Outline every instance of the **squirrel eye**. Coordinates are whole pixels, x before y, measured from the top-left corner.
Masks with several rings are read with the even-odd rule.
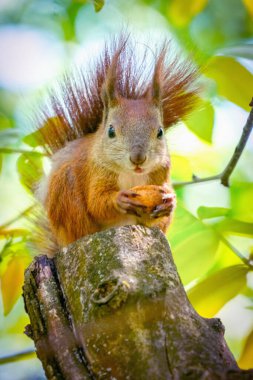
[[[112,125],[110,125],[108,130],[108,134],[109,138],[114,138],[116,136],[115,129]]]
[[[163,127],[162,129],[161,126],[158,130],[157,134],[157,138],[160,139],[163,137],[164,133]]]

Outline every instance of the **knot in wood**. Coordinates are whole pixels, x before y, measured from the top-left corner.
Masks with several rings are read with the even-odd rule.
[[[125,281],[123,281],[118,278],[110,278],[103,281],[99,284],[97,288],[94,292],[91,297],[91,301],[96,304],[101,305],[109,303],[114,297],[120,293],[122,293],[127,294],[127,290],[129,287],[128,283]]]
[[[25,326],[24,333],[25,335],[32,339],[34,338],[33,335],[32,327],[31,324],[29,324]]]
[[[213,330],[224,335],[225,331],[225,330],[224,326],[219,318],[212,318],[209,320],[211,323],[211,327],[212,325]]]

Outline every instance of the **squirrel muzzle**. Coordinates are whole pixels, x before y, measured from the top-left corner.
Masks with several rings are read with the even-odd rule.
[[[139,146],[134,146],[131,151],[130,156],[130,160],[133,164],[138,166],[139,165],[143,164],[146,160],[146,153],[142,146],[138,145]]]

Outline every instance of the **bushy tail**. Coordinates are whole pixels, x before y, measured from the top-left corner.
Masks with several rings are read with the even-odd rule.
[[[186,116],[196,103],[198,90],[197,82],[198,76],[198,71],[190,61],[183,59],[176,54],[170,42],[166,41],[158,47],[153,50],[150,47],[133,42],[129,35],[123,35],[112,40],[109,44],[105,44],[102,54],[85,70],[77,69],[64,77],[62,82],[56,89],[51,91],[47,105],[43,107],[37,115],[35,123],[38,127],[35,133],[39,145],[43,146],[47,154],[51,155],[65,146],[67,142],[74,140],[96,131],[102,121],[104,107],[101,95],[103,85],[109,88],[110,84],[116,88],[118,96],[130,99],[138,99],[146,97],[147,93],[156,89],[156,80],[159,88],[159,104],[162,113],[164,127],[168,128]],[[34,233],[39,251],[51,256],[55,254],[58,248],[43,211],[38,209],[34,215]]]
[[[109,44],[105,44],[102,54],[85,69],[76,69],[71,73],[65,76],[57,89],[51,91],[47,105],[42,108],[34,123],[38,126],[37,138],[46,151],[51,154],[65,146],[67,142],[81,137],[89,133],[94,133],[98,128],[103,116],[103,104],[101,96],[101,90],[104,83],[110,81],[114,72],[113,79],[116,83],[117,93],[124,98],[136,99],[144,97],[152,86],[153,78],[158,75],[162,84],[161,93],[161,102],[164,126],[167,128],[176,123],[189,113],[196,102],[198,89],[197,83],[198,71],[189,59],[182,59],[174,50],[171,43],[166,41],[153,51],[150,47],[133,42],[129,35],[122,35],[118,38],[112,39]]]

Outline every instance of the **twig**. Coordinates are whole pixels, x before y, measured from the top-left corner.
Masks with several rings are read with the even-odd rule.
[[[198,183],[211,181],[216,180],[220,180],[221,184],[227,187],[229,186],[229,179],[242,153],[249,137],[253,127],[253,109],[252,107],[247,120],[247,121],[243,129],[242,134],[240,139],[230,160],[225,168],[221,173],[217,175],[204,178],[199,178],[194,175],[192,181],[178,182],[172,184],[175,188]],[[253,97],[249,105],[253,107]]]
[[[10,225],[14,223],[21,218],[27,215],[36,205],[35,202],[34,204],[30,206],[15,217],[4,224],[0,226],[0,230],[2,230],[9,226]]]
[[[0,365],[1,365],[5,364],[22,360],[30,359],[34,357],[35,353],[35,350],[33,349],[30,349],[23,351],[7,356],[1,357],[0,360]]]
[[[219,180],[221,178],[221,174],[218,174],[218,175],[202,178],[196,177],[198,176],[193,176],[193,179],[191,181],[179,182],[173,182],[173,187],[176,188],[188,185],[199,183],[211,181],[215,180]]]
[[[0,153],[7,154],[20,154],[18,153],[32,155],[40,157],[48,156],[48,154],[41,152],[35,151],[31,151],[23,149],[13,148],[3,148],[1,146],[0,150]]]
[[[236,147],[232,157],[225,169],[221,175],[221,183],[225,186],[229,187],[229,178],[235,167],[241,155],[249,137],[253,127],[253,108],[251,108],[251,110],[246,123],[243,129],[243,131],[240,139],[239,142]],[[253,97],[249,105],[253,107]]]

